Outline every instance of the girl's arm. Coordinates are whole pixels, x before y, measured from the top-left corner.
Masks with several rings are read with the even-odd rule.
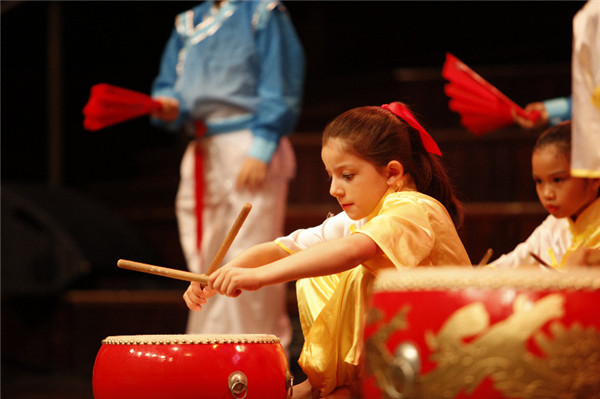
[[[259,244],[244,251],[235,257],[220,269],[218,269],[214,274],[225,268],[255,268],[281,259],[289,255],[289,254],[272,241],[267,243]],[[199,282],[191,282],[183,296],[185,302],[189,309],[197,311],[201,309],[203,304],[207,303],[206,299],[215,294],[214,290],[207,287],[203,287]]]
[[[242,289],[247,290],[256,290],[266,285],[270,285],[304,278],[334,274],[350,269],[370,259],[382,254],[382,252],[375,242],[368,236],[360,233],[356,233],[350,236],[321,243],[289,256],[280,259],[251,270],[247,268],[257,263],[251,262],[246,264],[245,268],[235,267],[234,263],[238,258],[211,275],[209,282],[209,288],[219,293],[231,296],[236,296],[240,294]]]
[[[256,245],[244,251],[235,257],[221,268],[237,267],[242,268],[256,268],[289,256],[289,254],[274,242],[268,242]]]

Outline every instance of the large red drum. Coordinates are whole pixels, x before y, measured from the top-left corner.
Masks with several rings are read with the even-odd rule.
[[[278,338],[273,335],[250,334],[244,335],[224,335],[187,334],[183,335],[146,335],[112,336],[103,340],[94,365],[92,384],[95,399],[223,399],[228,398],[245,399],[286,399],[292,383],[286,356]]]
[[[366,354],[362,393],[364,399],[391,398],[600,398],[600,268],[577,269],[561,272],[525,268],[508,270],[453,268],[448,267],[384,272],[374,282],[368,318],[364,332]]]

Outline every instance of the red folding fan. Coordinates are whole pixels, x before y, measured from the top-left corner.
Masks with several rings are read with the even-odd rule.
[[[115,86],[104,83],[94,85],[91,89],[90,97],[87,103],[83,109],[84,119],[83,125],[85,129],[95,131],[106,127],[148,114],[161,108],[161,103],[153,99],[149,95]]]
[[[442,76],[449,81],[444,87],[444,91],[449,98],[449,109],[460,114],[461,118],[461,124],[477,136],[515,123],[512,114],[512,110],[520,116],[529,119],[534,122],[540,117],[539,111],[527,112],[508,98],[492,85],[451,54],[447,52],[445,63],[442,70]]]

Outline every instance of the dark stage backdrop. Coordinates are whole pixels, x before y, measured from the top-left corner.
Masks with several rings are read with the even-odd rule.
[[[59,101],[62,124],[60,141],[63,184],[74,187],[99,179],[123,177],[136,172],[128,156],[135,149],[172,146],[176,137],[151,128],[146,118],[93,134],[82,129],[81,111],[89,95],[89,89],[94,83],[107,82],[147,93],[158,69],[160,55],[172,28],[174,16],[196,4],[188,1],[72,1],[58,2],[58,34],[49,32],[48,13],[52,3],[43,1],[3,1],[1,19],[2,181],[46,181],[48,177],[48,102]],[[524,65],[568,63],[571,58],[571,19],[584,2],[534,1],[468,2],[396,1],[291,1],[286,3],[306,51],[308,81],[354,76],[398,68],[420,67],[441,68],[445,52],[451,52],[473,67],[481,65]],[[48,44],[57,36],[60,58],[58,75],[48,73]],[[57,80],[61,91],[58,98],[52,98],[47,83]],[[306,102],[310,101],[312,92],[306,91]]]
[[[153,128],[146,117],[96,132],[84,131],[82,111],[93,84],[104,82],[148,93],[158,70],[160,56],[173,26],[174,16],[197,3],[188,1],[1,1],[1,97],[2,249],[2,390],[7,398],[90,398],[92,362],[102,338],[113,334],[183,333],[187,313],[180,296],[183,282],[116,269],[116,259],[123,258],[184,269],[173,208],[183,137]],[[460,178],[462,193],[468,201],[505,201],[507,206],[480,204],[469,209],[462,238],[473,262],[477,262],[489,246],[499,255],[525,239],[545,214],[536,200],[528,170],[533,134],[505,131],[479,141],[459,128],[457,116],[448,111],[440,74],[446,52],[451,52],[477,71],[492,71],[512,99],[522,105],[549,96],[568,95],[573,16],[585,3],[549,1],[443,1],[287,1],[289,11],[305,49],[308,62],[305,101],[294,143],[300,170],[290,190],[286,228],[291,230],[320,223],[329,210],[339,209],[328,193],[326,176],[321,165],[319,133],[329,119],[350,107],[411,99],[438,142]],[[166,295],[144,294],[129,296],[130,288],[173,288]],[[298,356],[303,342],[299,324],[296,320],[291,356]],[[60,373],[57,383],[37,383],[48,370]],[[73,384],[61,377],[63,369],[83,376]],[[295,296],[290,295],[287,306],[296,318]],[[404,81],[397,80],[397,70],[403,70]]]

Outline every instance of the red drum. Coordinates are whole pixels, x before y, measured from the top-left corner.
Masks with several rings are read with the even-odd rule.
[[[368,318],[364,331],[365,357],[362,391],[364,399],[386,398],[600,398],[600,268],[577,269],[561,272],[525,268],[508,270],[453,268],[418,269],[381,273],[374,282]]]
[[[231,398],[240,399],[286,399],[293,383],[286,357],[278,337],[271,335],[222,335],[188,334],[184,335],[148,335],[114,336],[105,338],[95,360],[93,375],[93,391],[95,399],[189,399],[196,398],[219,399]]]

